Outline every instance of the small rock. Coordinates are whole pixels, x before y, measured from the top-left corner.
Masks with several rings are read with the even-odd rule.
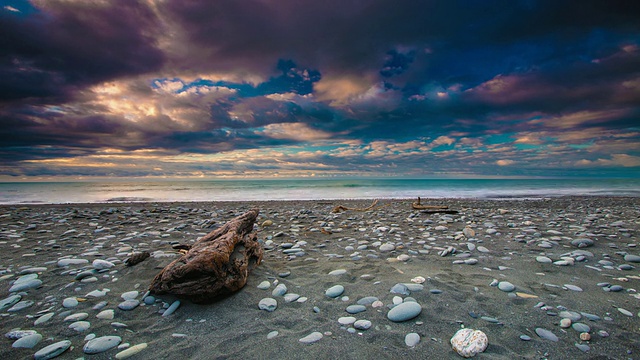
[[[306,344],[310,344],[318,341],[322,339],[323,338],[323,334],[319,332],[312,332],[312,333],[300,339],[299,338],[299,342]]]
[[[466,358],[472,357],[479,353],[483,352],[488,347],[488,339],[485,333],[481,331],[468,328],[457,330],[455,335],[451,338],[450,342],[454,350],[460,355]]]
[[[41,349],[34,354],[34,360],[46,360],[54,358],[66,351],[72,345],[71,341],[67,340],[63,340],[47,346]]]
[[[261,300],[260,301],[258,305],[259,309],[268,311],[269,312],[273,312],[277,307],[277,302],[275,299],[271,298],[265,298]]]
[[[410,333],[405,336],[405,344],[409,347],[415,347],[420,341],[420,335],[416,333]]]

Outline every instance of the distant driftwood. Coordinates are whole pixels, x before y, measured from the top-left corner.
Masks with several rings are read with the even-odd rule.
[[[252,229],[259,212],[259,209],[252,209],[244,214],[231,220],[221,227],[211,232],[199,240],[183,255],[166,266],[153,280],[149,290],[156,294],[171,294],[188,299],[197,303],[206,303],[231,294],[239,290],[246,284],[249,273],[260,264],[263,254],[262,246],[257,242],[257,233]]]
[[[421,204],[421,198],[419,197],[418,196],[417,201],[412,203],[412,208],[416,210],[425,210],[421,212],[424,213],[438,213],[455,214],[459,212],[455,210],[448,210],[448,206],[444,205],[427,205]]]

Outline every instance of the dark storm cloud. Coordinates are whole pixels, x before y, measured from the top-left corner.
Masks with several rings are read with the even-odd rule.
[[[43,10],[26,17],[7,11],[0,12],[0,84],[0,102],[28,98],[66,98],[82,87],[118,77],[145,73],[159,68],[163,61],[163,53],[157,49],[150,32],[160,30],[150,10],[139,1],[119,0],[104,4],[85,2],[45,2]]]

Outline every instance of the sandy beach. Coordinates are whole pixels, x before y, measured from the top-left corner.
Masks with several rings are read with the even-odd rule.
[[[640,359],[640,245],[640,198],[563,197],[537,200],[422,199],[423,204],[446,205],[457,214],[433,213],[411,209],[411,200],[381,200],[373,210],[332,212],[337,205],[363,210],[372,203],[368,200],[295,201],[187,203],[136,203],[36,205],[6,205],[0,207],[0,303],[1,329],[5,337],[0,347],[0,359],[28,359],[48,345],[69,340],[70,346],[55,359],[112,359],[128,347],[148,344],[130,358],[134,359],[459,359],[448,341],[462,327],[482,330],[490,343],[478,359]],[[173,245],[190,243],[253,207],[261,210],[255,228],[264,248],[264,258],[243,289],[228,298],[203,306],[183,300],[173,314],[162,317],[162,312],[178,299],[163,294],[145,300],[143,296],[155,275],[180,254]],[[418,316],[405,321],[392,321],[387,317],[390,307],[408,301],[416,301],[422,309]],[[118,346],[95,354],[82,352],[88,340],[105,336],[119,336]],[[32,348],[12,348],[20,335],[15,329],[37,331]],[[151,257],[132,267],[125,266],[124,261],[133,252],[148,251]],[[259,309],[258,303],[267,297],[277,300],[277,308],[272,312]],[[120,308],[124,295],[140,302],[127,311]],[[337,284],[345,290],[334,298],[324,292]],[[114,266],[97,271],[93,263],[98,258]],[[285,296],[272,293],[278,284],[286,284]],[[419,343],[404,340],[412,332],[419,336]],[[318,336],[307,343],[299,341],[313,333]],[[350,317],[360,320],[356,329]]]

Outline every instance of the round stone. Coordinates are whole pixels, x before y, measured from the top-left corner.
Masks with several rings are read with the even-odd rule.
[[[488,339],[485,333],[479,330],[465,328],[457,331],[455,335],[451,338],[450,342],[454,350],[460,355],[466,358],[472,357],[479,353],[483,352],[488,347]]]
[[[150,295],[145,297],[144,296],[143,302],[147,305],[151,305],[155,303],[155,297]]]
[[[376,297],[372,296],[368,296],[360,299],[357,301],[357,304],[362,305],[369,305],[375,303],[373,302],[380,300]]]
[[[372,325],[371,321],[367,320],[357,320],[357,321],[353,323],[353,327],[359,330],[368,330]]]
[[[34,354],[34,360],[48,360],[56,357],[61,354],[68,349],[72,345],[71,341],[67,340],[63,340],[47,346],[41,349]]]
[[[86,321],[77,321],[69,325],[69,328],[78,332],[83,332],[89,329],[90,327],[90,323]]]
[[[639,263],[640,263],[640,256],[631,254],[628,254],[624,256],[624,260],[628,262]]]
[[[113,348],[119,345],[122,340],[120,336],[101,336],[103,337],[98,337],[91,340],[86,343],[83,348],[83,352],[87,354],[94,354],[101,353],[108,350]]]
[[[572,322],[572,320],[568,318],[562,318],[560,322],[560,327],[563,328],[567,328],[571,326]]]
[[[136,298],[139,294],[139,292],[137,291],[130,291],[122,294],[121,293],[121,298],[124,300],[132,300]]]
[[[111,309],[107,309],[102,311],[96,315],[96,318],[106,320],[110,320],[114,319],[114,310]]]
[[[264,279],[257,287],[257,288],[262,290],[266,290],[270,288],[271,284],[269,281],[265,280]]]
[[[551,264],[553,262],[552,259],[549,258],[545,256],[537,256],[536,259],[537,262],[547,264]]]
[[[389,243],[385,243],[380,246],[379,249],[382,252],[389,252],[395,250],[395,246],[394,245]]]
[[[348,317],[341,317],[338,319],[338,323],[344,326],[349,325],[350,325],[356,322],[357,319],[356,318],[351,316],[346,316]]]
[[[414,318],[418,316],[422,311],[422,307],[418,303],[414,302],[406,302],[398,305],[393,308],[388,312],[387,316],[389,320],[396,322],[400,322],[409,320]]]
[[[619,292],[625,289],[622,286],[618,285],[613,285],[608,288],[610,292]]]
[[[265,298],[261,300],[260,301],[258,305],[259,309],[264,310],[269,312],[273,312],[277,307],[277,302],[275,299],[271,298]]]
[[[66,308],[75,308],[78,304],[79,303],[77,299],[74,297],[64,298],[62,305]]]
[[[420,342],[420,338],[419,334],[415,333],[410,333],[405,336],[405,344],[409,347],[414,347]]]
[[[510,292],[515,290],[515,286],[509,282],[507,281],[503,281],[498,283],[498,287],[501,291],[506,292]]]
[[[286,285],[283,283],[281,283],[276,286],[276,287],[272,292],[272,296],[276,297],[277,296],[283,296],[287,291],[288,290]]]
[[[341,285],[335,285],[325,291],[325,295],[331,298],[336,298],[341,295],[344,291],[345,290],[343,286]]]

